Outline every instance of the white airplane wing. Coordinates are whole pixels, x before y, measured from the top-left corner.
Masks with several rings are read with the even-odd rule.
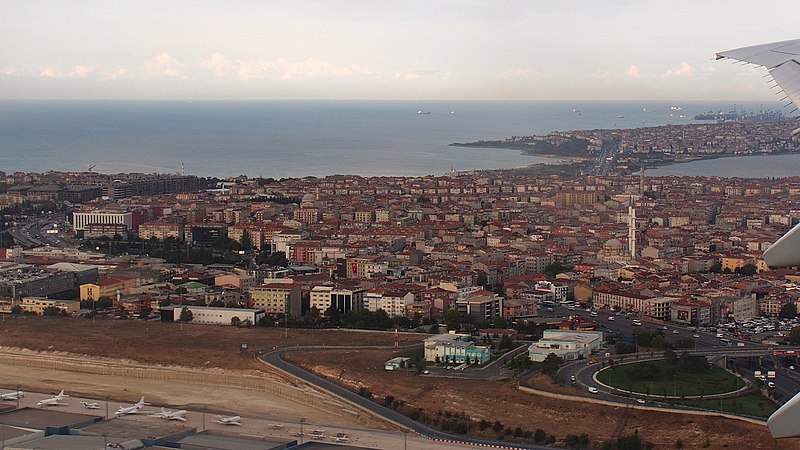
[[[800,39],[791,40],[753,46],[716,53],[716,59],[731,59],[764,66],[772,77],[796,108],[800,110]],[[765,262],[771,267],[783,267],[800,265],[800,225],[797,225],[774,243],[764,253]],[[800,429],[797,425],[800,421],[800,393],[796,395],[770,416],[768,420],[768,426],[773,438],[800,437]],[[800,134],[800,127],[792,131],[793,136]]]
[[[796,39],[747,47],[716,53],[716,59],[731,59],[763,66],[767,69],[772,77],[780,86],[782,90],[798,109],[800,109],[800,39]]]

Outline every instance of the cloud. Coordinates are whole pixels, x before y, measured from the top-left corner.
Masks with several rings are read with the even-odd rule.
[[[187,78],[183,70],[183,64],[169,54],[165,51],[164,51],[157,54],[154,60],[145,60],[144,65],[145,71],[152,76],[160,76],[175,77],[183,79]]]
[[[234,77],[244,80],[267,77],[274,77],[287,81],[308,78],[336,78],[359,77],[380,77],[380,73],[358,64],[344,65],[337,65],[325,60],[311,57],[298,61],[292,61],[282,58],[264,62],[256,61],[232,60],[222,53],[216,52],[201,61],[196,65],[209,71],[216,77]]]
[[[201,61],[200,66],[212,72],[215,76],[220,77],[237,70],[236,69],[233,64],[223,53],[215,52],[208,58]]]
[[[46,78],[52,78],[56,76],[57,75],[56,71],[52,68],[50,67],[46,67],[40,72],[40,76]]]
[[[4,75],[5,76],[15,76],[22,75],[22,71],[18,68],[17,67],[12,65],[13,66],[7,66],[3,68],[2,72],[0,72],[0,74]]]
[[[72,76],[81,77],[85,77],[94,71],[89,67],[84,65],[76,65],[73,69],[71,73]]]
[[[282,80],[292,80],[298,78],[359,77],[380,77],[380,72],[373,71],[363,66],[356,64],[352,64],[348,66],[338,66],[327,61],[310,57],[302,61],[289,61],[284,58],[280,58],[262,65],[263,69],[268,72],[273,72],[279,75]]]
[[[104,80],[115,80],[120,79],[127,78],[130,76],[130,72],[128,69],[124,68],[120,68],[115,71],[103,77]]]
[[[667,71],[665,75],[669,77],[688,77],[694,75],[695,71],[693,67],[689,64],[683,61],[681,64],[674,68]]]
[[[501,78],[505,79],[518,78],[530,78],[538,76],[539,74],[535,69],[527,68],[510,68],[501,73]]]
[[[641,72],[639,68],[636,64],[631,64],[628,68],[622,71],[616,72],[601,72],[593,74],[592,77],[600,79],[607,81],[613,81],[621,79],[638,79],[642,77]]]

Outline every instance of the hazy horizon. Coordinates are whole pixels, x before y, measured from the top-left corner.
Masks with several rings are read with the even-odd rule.
[[[715,52],[761,43],[796,38],[791,33],[800,16],[793,2],[777,1],[767,7],[758,4],[736,5],[720,0],[677,5],[651,1],[596,2],[579,0],[551,3],[521,1],[483,2],[470,0],[414,1],[399,3],[301,0],[294,2],[237,1],[221,4],[209,1],[115,3],[99,1],[72,3],[4,0],[0,26],[0,100],[279,100],[616,101],[777,101],[764,79],[765,69],[712,60]]]

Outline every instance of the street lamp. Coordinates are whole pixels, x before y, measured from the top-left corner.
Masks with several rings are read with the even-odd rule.
[[[304,430],[304,424],[306,420],[305,418],[301,418],[300,421],[300,444],[304,443],[303,442]]]

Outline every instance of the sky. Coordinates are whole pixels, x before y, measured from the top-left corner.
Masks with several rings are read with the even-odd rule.
[[[766,69],[713,60],[714,52],[799,37],[800,9],[794,1],[741,2],[713,0],[692,1],[534,0],[442,0],[364,1],[347,0],[227,1],[0,0],[0,100],[23,99],[216,99],[221,100],[266,99],[609,100],[741,100],[764,101],[780,99],[765,81]]]

